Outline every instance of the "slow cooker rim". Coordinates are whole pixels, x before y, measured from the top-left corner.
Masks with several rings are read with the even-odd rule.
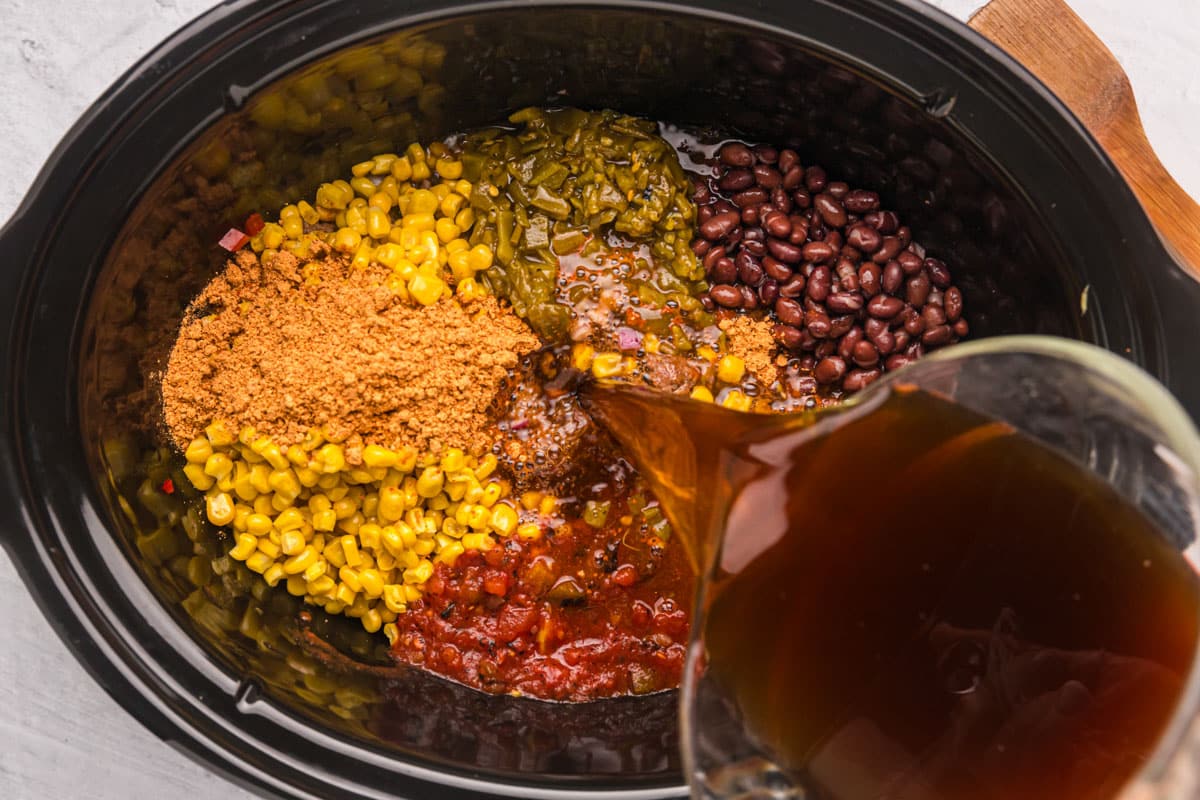
[[[103,644],[104,632],[84,609],[89,597],[79,597],[65,573],[62,553],[45,544],[55,526],[38,513],[36,479],[30,471],[19,425],[14,387],[20,383],[19,363],[30,320],[31,305],[27,301],[38,267],[55,235],[56,222],[37,232],[35,219],[66,203],[63,186],[71,186],[95,155],[94,143],[117,125],[109,127],[172,78],[186,73],[203,52],[267,15],[289,7],[317,7],[328,0],[243,0],[224,4],[200,16],[164,41],[114,83],[81,117],[55,149],[11,221],[0,233],[0,254],[9,266],[3,277],[13,309],[8,337],[0,344],[8,370],[0,406],[8,423],[3,442],[3,474],[6,486],[21,486],[21,498],[15,498],[5,531],[38,531],[27,539],[0,537],[23,572],[23,580],[73,652],[112,696],[161,737],[177,739],[182,732],[151,699],[164,699],[136,688],[119,670],[118,654]],[[1071,133],[1087,142],[1100,165],[1123,186],[1107,201],[1117,203],[1143,227],[1148,241],[1169,259],[1142,210],[1112,164],[1070,112],[1040,84],[999,49],[943,13],[916,0],[857,0],[857,5],[934,25],[944,37],[975,46],[979,62],[991,60],[994,73],[1002,66],[1014,93],[1030,95],[1056,112],[1046,123],[1069,127]],[[229,761],[227,753],[215,754],[185,734],[183,743],[200,758],[258,789],[271,789],[263,783],[264,773],[252,773]],[[733,3],[705,2],[692,5],[628,0],[607,5],[633,10],[659,10],[696,16]],[[517,4],[503,2],[447,4],[429,15],[453,16],[480,10],[510,8]],[[533,2],[520,6],[600,6],[596,3]],[[15,254],[21,242],[36,241],[23,259]],[[597,792],[579,792],[582,797],[601,797]],[[240,20],[235,28],[227,24],[231,16]],[[620,797],[638,796],[627,791],[617,791]]]

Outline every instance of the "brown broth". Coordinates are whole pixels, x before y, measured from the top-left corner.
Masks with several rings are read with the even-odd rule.
[[[749,736],[815,798],[924,800],[960,798],[1112,798],[1150,757],[1179,699],[1196,651],[1200,592],[1194,571],[1143,515],[1092,474],[1009,428],[924,392],[893,390],[868,406],[804,419],[757,418],[624,391],[593,392],[588,404],[638,457],[701,565],[711,564],[702,620],[708,691],[719,691],[737,707]]]

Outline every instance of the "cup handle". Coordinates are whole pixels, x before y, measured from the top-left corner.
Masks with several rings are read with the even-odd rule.
[[[1064,102],[1101,145],[1123,175],[1166,244],[1185,268],[1200,280],[1200,205],[1179,186],[1156,156],[1143,128],[1130,81],[1113,55],[1089,27],[1061,0],[992,0],[971,18],[968,25],[1016,58]]]

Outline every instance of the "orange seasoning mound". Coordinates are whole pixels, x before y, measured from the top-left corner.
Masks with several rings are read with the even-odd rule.
[[[409,445],[431,453],[455,446],[477,455],[489,449],[489,409],[507,376],[523,356],[540,346],[536,335],[508,308],[490,296],[464,303],[449,297],[429,306],[416,306],[399,298],[385,284],[390,271],[380,266],[351,270],[346,259],[326,252],[304,262],[284,252],[260,262],[253,253],[242,252],[198,295],[188,310],[161,381],[165,421],[175,442],[183,447],[214,419],[224,420],[234,431],[250,425],[282,446],[299,443],[311,426],[326,426],[334,434],[391,448]]]
[[[772,325],[769,321],[754,319],[748,316],[737,316],[718,323],[727,339],[729,353],[743,360],[748,371],[764,386],[769,386],[776,380],[777,374],[773,359],[776,349],[776,343],[772,333]]]

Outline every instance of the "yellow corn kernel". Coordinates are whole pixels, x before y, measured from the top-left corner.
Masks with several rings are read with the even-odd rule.
[[[290,556],[295,555],[303,551],[306,546],[305,538],[299,530],[292,530],[280,534],[280,550],[286,555]]]
[[[398,181],[408,181],[412,176],[412,166],[408,157],[399,157],[392,162],[391,169],[392,176]]]
[[[596,354],[591,365],[591,370],[594,376],[598,378],[609,378],[620,374],[623,368],[622,357],[620,353],[607,352]]]
[[[739,390],[735,389],[728,392],[722,400],[720,404],[724,407],[740,411],[749,411],[751,407],[752,402],[751,398],[747,396]]]
[[[228,525],[233,521],[235,513],[234,504],[229,494],[224,492],[217,492],[206,497],[206,511],[209,521],[217,527]]]
[[[355,252],[361,244],[362,238],[358,232],[347,227],[342,227],[335,233],[333,241],[333,248],[340,252],[349,254]]]
[[[272,563],[263,574],[263,578],[267,585],[273,588],[282,580],[287,576],[282,565],[278,563]]]
[[[541,525],[535,522],[531,522],[520,525],[517,530],[517,537],[526,541],[536,541],[540,539],[543,533]]]
[[[581,371],[586,371],[592,366],[592,362],[595,356],[595,350],[591,345],[584,343],[576,343],[572,349],[572,365],[577,369]]]
[[[375,166],[375,160],[369,160],[355,164],[351,168],[351,172],[354,177],[362,177],[371,174]]]
[[[463,166],[462,162],[444,158],[438,160],[435,165],[439,176],[446,180],[457,180],[462,176],[463,170]]]
[[[362,569],[358,576],[363,591],[368,598],[373,598],[378,597],[383,593],[384,582],[383,578],[377,570],[373,569]]]
[[[261,494],[266,494],[272,491],[269,481],[271,469],[268,465],[259,463],[252,466],[250,470],[249,480],[255,491]]]
[[[384,586],[382,594],[384,602],[386,608],[396,613],[402,613],[406,610],[406,599],[403,586],[396,584],[389,584]]]
[[[301,552],[291,556],[283,564],[285,572],[289,575],[297,575],[305,571],[320,558],[320,557],[312,546],[306,546]]]
[[[365,177],[355,177],[349,182],[355,192],[365,198],[369,198],[376,190],[376,185],[371,179],[364,176]]]
[[[245,562],[248,568],[257,573],[263,573],[274,563],[274,559],[263,552],[256,551],[249,556]]]
[[[552,495],[545,495],[539,504],[538,509],[539,513],[544,516],[548,516],[553,513],[557,505],[558,499]]]
[[[361,616],[361,622],[364,629],[369,633],[375,633],[379,631],[383,623],[383,621],[379,611],[375,609],[370,609]]]
[[[445,245],[455,240],[461,232],[451,219],[439,218],[435,225],[435,232],[441,244]]]
[[[337,444],[326,444],[319,449],[316,454],[317,460],[321,466],[321,471],[326,474],[333,474],[342,471],[345,467],[345,458],[343,448]]]
[[[278,559],[281,551],[279,545],[267,537],[259,537],[257,544],[258,551],[265,553],[273,559]]]
[[[314,207],[306,201],[301,200],[296,206],[300,217],[304,223],[311,225],[317,224],[320,220],[320,216]]]
[[[422,538],[415,543],[411,549],[411,552],[413,552],[419,556],[426,556],[433,552],[435,547],[435,543],[432,539]]]
[[[187,447],[184,454],[186,461],[203,466],[213,453],[213,447],[207,438],[200,437],[193,440]]]
[[[740,382],[745,375],[746,369],[743,359],[732,355],[725,355],[718,360],[717,369],[717,376],[720,381],[729,384],[736,384]]]
[[[338,576],[343,585],[347,586],[356,593],[362,590],[362,585],[359,577],[359,573],[350,566],[344,566],[339,569]]]
[[[375,445],[369,445],[363,448],[362,455],[362,460],[367,466],[372,468],[379,467],[389,468],[395,466],[398,462],[398,457],[396,453],[385,448]]]
[[[389,624],[384,624],[382,629],[390,645],[394,645],[398,638],[398,627],[393,623],[387,623]],[[401,607],[394,613],[402,613],[408,609],[401,603]]]
[[[474,270],[479,271],[488,269],[493,264],[493,250],[484,244],[478,244],[468,252],[470,265]]]
[[[216,483],[215,479],[204,471],[202,464],[196,463],[189,463],[184,466],[183,472],[195,489],[202,491],[206,491],[211,488]]]
[[[456,563],[457,559],[465,552],[465,548],[461,543],[456,541],[449,544],[441,550],[435,558],[436,561],[452,566]]]
[[[714,397],[711,391],[706,387],[702,385],[697,385],[691,390],[690,397],[693,399],[711,403],[714,401]]]
[[[386,211],[373,207],[368,209],[367,216],[367,231],[368,235],[377,240],[386,240],[391,230],[392,225],[390,220]]]
[[[516,529],[518,518],[517,511],[510,506],[505,504],[501,504],[494,507],[491,512],[490,527],[498,534],[502,536],[508,536]]]
[[[315,596],[324,598],[333,596],[337,586],[336,582],[328,575],[323,575],[310,582],[308,588],[310,593]]]
[[[646,333],[643,339],[642,346],[647,353],[654,354],[658,354],[661,349],[661,341],[658,336],[653,333]]]
[[[412,297],[419,303],[426,306],[431,305],[440,299],[445,288],[445,283],[439,278],[435,276],[429,276],[418,273],[409,281],[408,290]]]
[[[398,487],[382,487],[379,492],[379,502],[377,512],[378,518],[387,523],[396,522],[402,518],[405,510],[405,506],[403,493]]]
[[[224,447],[233,444],[235,439],[225,423],[222,421],[218,420],[211,423],[205,430],[206,436],[213,447]]]
[[[306,568],[303,574],[306,581],[313,582],[326,574],[328,567],[328,562],[323,559],[319,559],[307,568]]]
[[[335,592],[334,596],[336,600],[346,606],[352,605],[356,598],[356,592],[344,583],[339,585]]]
[[[340,539],[346,562],[349,566],[354,567],[358,566],[362,560],[360,555],[356,538],[352,535],[344,535]]]
[[[293,499],[301,494],[302,488],[291,469],[276,469],[269,475],[268,482],[271,488],[278,494]]]
[[[274,527],[282,533],[287,531],[299,529],[305,525],[305,521],[301,512],[297,509],[293,507],[288,507],[280,512],[274,519],[273,523]]]
[[[710,345],[701,345],[696,350],[697,355],[711,363],[716,361],[718,357],[718,353]]]
[[[332,531],[336,528],[337,521],[336,512],[331,508],[316,512],[312,516],[312,525],[315,531]]]
[[[246,528],[247,532],[256,536],[264,536],[268,534],[272,527],[272,522],[270,517],[261,514],[253,513],[246,518]]]
[[[423,584],[432,577],[433,571],[433,564],[428,560],[422,559],[417,566],[404,571],[403,576],[404,583],[417,585]]]
[[[360,526],[357,536],[362,549],[368,551],[373,551],[379,548],[381,542],[382,530],[380,526],[374,523],[367,523]]]
[[[440,461],[441,466],[444,471],[448,473],[458,472],[464,469],[466,462],[466,457],[463,451],[459,448],[447,448]]]
[[[256,536],[248,533],[238,535],[236,544],[230,551],[229,555],[233,558],[240,561],[244,561],[258,549],[258,540]]]
[[[277,223],[267,223],[263,228],[261,234],[264,245],[268,249],[276,250],[281,247],[286,237],[285,229]]]
[[[425,467],[417,481],[416,487],[418,495],[428,499],[432,499],[442,492],[445,481],[445,476],[443,470],[439,467]]]
[[[273,495],[269,494],[255,496],[252,512],[268,516],[272,516],[278,512],[273,505]]]

